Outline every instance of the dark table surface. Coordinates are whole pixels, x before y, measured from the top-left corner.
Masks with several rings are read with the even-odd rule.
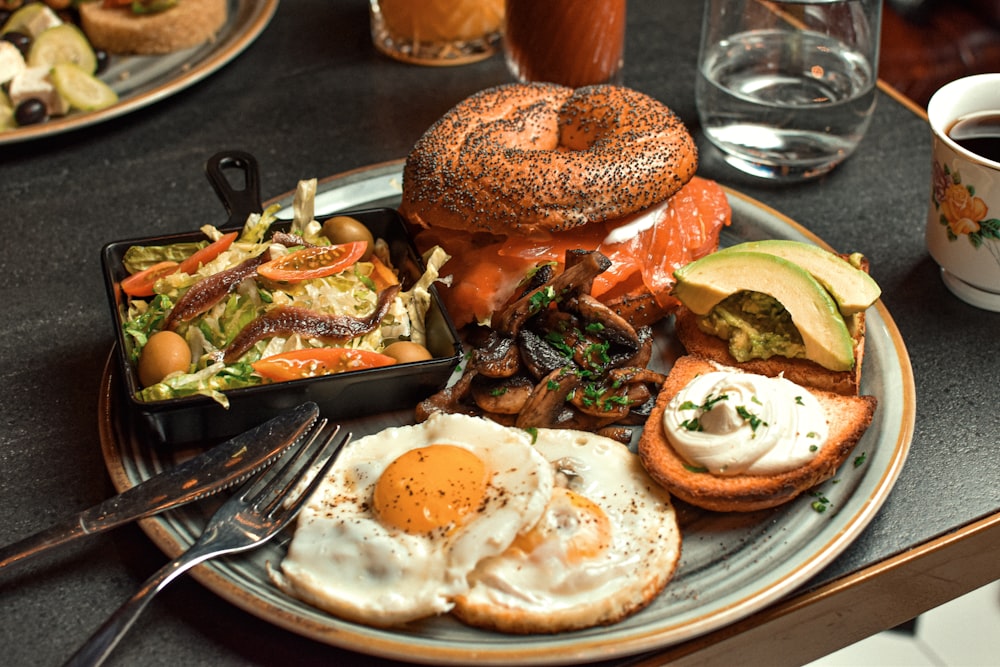
[[[202,171],[205,160],[216,151],[237,148],[253,153],[260,161],[263,196],[271,197],[292,189],[300,178],[321,177],[405,156],[418,136],[449,107],[474,91],[510,80],[500,57],[464,67],[419,68],[384,59],[371,46],[365,0],[298,0],[283,3],[260,38],[223,70],[161,102],[99,126],[0,148],[0,201],[3,205],[3,251],[0,255],[0,376],[4,390],[0,445],[0,543],[14,541],[113,494],[99,443],[97,405],[100,380],[113,340],[99,260],[100,247],[107,241],[195,229],[203,221],[221,220],[223,212]],[[972,308],[949,295],[924,247],[923,231],[929,184],[930,136],[919,113],[881,92],[874,120],[858,152],[830,175],[808,184],[779,187],[742,177],[715,157],[699,133],[693,91],[701,3],[630,1],[625,83],[667,103],[688,123],[702,147],[700,173],[746,193],[803,224],[836,248],[864,251],[909,351],[917,390],[917,418],[909,458],[884,506],[861,536],[811,583],[814,587],[856,573],[1000,511],[1000,481],[997,338],[1000,315]],[[0,640],[5,665],[60,664],[166,558],[134,524],[88,540],[10,576],[0,573]],[[112,658],[113,664],[352,664],[352,655],[280,629],[235,608],[187,577],[157,598]]]

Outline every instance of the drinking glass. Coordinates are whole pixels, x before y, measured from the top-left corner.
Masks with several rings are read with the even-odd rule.
[[[744,172],[769,179],[788,181],[809,179],[827,173],[853,153],[868,128],[875,105],[882,0],[803,0],[796,2],[756,0],[706,0],[696,86],[696,102],[703,131],[711,143],[721,150],[726,161]]]
[[[497,51],[500,42],[503,20],[504,0],[370,0],[370,24],[373,43],[380,51],[398,60],[421,65],[461,65],[485,59]]]
[[[610,83],[620,84],[624,55],[626,0],[506,0],[504,46],[506,62],[511,73],[521,82],[534,81],[554,83],[571,87]]]

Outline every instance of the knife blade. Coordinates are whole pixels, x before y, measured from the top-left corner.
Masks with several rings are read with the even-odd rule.
[[[94,534],[189,503],[212,494],[243,480],[274,460],[306,433],[319,416],[319,408],[314,402],[307,402],[212,448],[170,469],[158,473],[129,489],[35,534],[0,549],[0,572],[8,571],[10,566],[78,538]]]

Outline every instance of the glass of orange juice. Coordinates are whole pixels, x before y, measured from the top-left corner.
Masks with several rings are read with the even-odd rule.
[[[381,52],[401,61],[424,65],[459,65],[486,59],[499,48],[504,12],[504,0],[370,0],[371,33],[374,44]]]

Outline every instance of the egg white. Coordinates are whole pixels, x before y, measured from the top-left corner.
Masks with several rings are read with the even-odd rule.
[[[673,576],[680,554],[681,536],[669,494],[649,478],[635,455],[618,442],[590,433],[562,430],[539,429],[535,446],[557,470],[556,482],[592,501],[602,510],[610,526],[610,539],[602,552],[580,556],[568,540],[578,529],[573,526],[578,519],[552,505],[538,522],[561,527],[527,553],[516,544],[502,554],[483,560],[470,576],[471,589],[457,598],[454,613],[466,623],[495,630],[523,633],[557,632],[616,622],[645,606],[662,590]]]
[[[332,471],[301,512],[288,551],[278,570],[270,569],[271,577],[280,588],[304,601],[343,618],[375,626],[393,626],[451,610],[455,596],[468,590],[467,576],[482,559],[503,552],[522,530],[532,527],[545,508],[552,491],[554,475],[548,461],[532,447],[530,436],[521,429],[506,428],[488,420],[460,415],[436,414],[421,424],[392,428],[351,442],[340,455]],[[473,517],[449,533],[411,534],[382,522],[372,506],[375,485],[388,464],[406,451],[432,444],[454,444],[474,452],[492,472],[485,500]]]

